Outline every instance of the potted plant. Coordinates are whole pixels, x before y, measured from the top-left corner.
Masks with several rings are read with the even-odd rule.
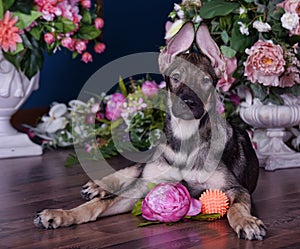
[[[97,40],[101,32],[104,22],[102,18],[97,17],[96,11],[99,6],[92,6],[91,0],[62,0],[58,1],[30,0],[23,1],[19,0],[0,0],[0,110],[0,158],[29,155],[37,155],[42,153],[41,148],[31,144],[26,135],[20,134],[10,126],[10,117],[24,102],[28,97],[32,91],[38,88],[39,72],[42,69],[45,52],[51,55],[55,55],[61,48],[71,51],[73,59],[80,56],[82,61],[86,63],[93,61],[92,54],[87,50],[89,42],[94,42],[94,52],[101,53],[105,50],[105,45]]]

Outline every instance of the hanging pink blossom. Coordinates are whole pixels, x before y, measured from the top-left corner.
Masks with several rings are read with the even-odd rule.
[[[22,39],[20,35],[20,30],[14,25],[18,22],[18,17],[13,17],[12,13],[8,11],[6,11],[2,20],[0,20],[0,48],[1,48],[6,52],[10,51],[11,52],[15,51],[17,47],[17,43],[21,43]]]
[[[92,55],[88,52],[84,52],[82,56],[81,60],[86,63],[94,61],[93,60]]]

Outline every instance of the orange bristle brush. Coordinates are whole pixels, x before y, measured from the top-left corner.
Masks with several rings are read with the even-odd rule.
[[[223,217],[226,213],[228,208],[229,208],[229,200],[227,196],[222,191],[218,190],[207,190],[203,193],[202,193],[199,199],[201,201],[202,205],[202,211],[200,211],[204,214],[217,214],[215,213],[221,214],[219,218]]]

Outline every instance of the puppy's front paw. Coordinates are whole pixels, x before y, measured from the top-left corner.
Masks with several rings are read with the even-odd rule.
[[[47,209],[37,214],[35,220],[34,218],[34,223],[37,227],[41,228],[50,229],[55,229],[63,225],[64,221],[66,221],[66,211],[62,210],[63,209],[51,210]]]
[[[91,200],[96,197],[103,198],[109,195],[110,195],[110,193],[104,189],[102,188],[93,181],[89,181],[88,183],[83,186],[81,192],[80,192],[83,199],[87,200],[87,201]]]
[[[263,240],[266,235],[267,228],[261,220],[253,216],[248,216],[250,217],[243,217],[238,223],[235,228],[235,230],[237,234],[240,239],[253,240]]]

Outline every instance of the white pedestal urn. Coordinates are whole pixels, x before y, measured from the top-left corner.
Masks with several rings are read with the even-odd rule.
[[[240,113],[241,118],[248,124],[255,128],[264,129],[267,140],[263,145],[258,145],[257,154],[260,161],[260,166],[265,168],[267,170],[273,171],[273,170],[285,168],[300,167],[300,154],[290,148],[284,143],[284,139],[287,135],[286,129],[300,124],[300,103],[299,99],[285,95],[284,98],[285,105],[279,105],[269,104],[265,105],[258,99],[254,99],[252,105],[248,106],[241,106]]]
[[[38,89],[39,78],[39,74],[36,75],[30,80],[22,73],[16,70],[14,66],[4,58],[2,53],[0,50],[0,158],[5,158],[25,156],[34,156],[42,154],[42,148],[31,141],[26,134],[20,133],[12,127],[10,121],[11,117],[27,99],[34,90]]]

